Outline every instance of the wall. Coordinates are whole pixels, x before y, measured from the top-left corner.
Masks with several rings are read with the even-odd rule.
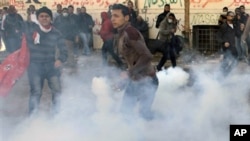
[[[191,30],[193,25],[217,25],[218,19],[223,7],[228,6],[229,10],[234,11],[235,8],[241,5],[245,5],[247,10],[246,10],[248,13],[248,9],[247,9],[250,4],[250,0],[190,0],[190,28]],[[140,1],[138,5],[139,9],[147,8],[147,12],[145,14],[141,13],[144,17],[149,23],[151,28],[150,31],[150,37],[152,38],[156,37],[158,30],[154,28],[157,15],[162,12],[163,12],[164,5],[167,3],[171,5],[171,11],[175,13],[178,20],[179,19],[180,20],[179,29],[178,35],[179,34],[181,34],[180,30],[183,30],[184,22],[184,0],[142,0],[144,1]]]
[[[193,25],[216,25],[218,19],[223,7],[226,6],[231,10],[234,11],[235,8],[241,5],[245,5],[246,9],[250,4],[250,0],[190,0],[190,28],[191,30]],[[181,30],[183,30],[184,20],[184,0],[137,0],[138,12],[144,19],[148,21],[150,29],[150,37],[155,38],[158,31],[155,27],[155,22],[158,14],[162,12],[165,4],[167,3],[171,5],[171,11],[175,13],[178,20],[180,20],[179,29],[177,34],[181,34]],[[40,0],[41,4],[36,4],[32,2],[32,4],[35,4],[36,8],[40,8],[41,6],[45,6],[50,7],[54,12],[56,8],[56,4],[60,3],[65,7],[71,4],[75,6],[75,7],[79,7],[83,5],[87,7],[87,11],[92,15],[94,20],[96,24],[95,29],[100,27],[100,11],[106,11],[108,6],[114,3],[125,3],[127,0]],[[29,4],[25,4],[26,0],[9,0],[10,4],[14,4],[22,15],[22,16],[26,17],[26,9]],[[102,43],[101,39],[96,35],[94,35],[95,41],[94,43],[96,48],[100,48]],[[143,8],[147,8],[146,12],[142,12]],[[136,2],[135,0],[132,1]],[[248,13],[248,8],[247,11]]]

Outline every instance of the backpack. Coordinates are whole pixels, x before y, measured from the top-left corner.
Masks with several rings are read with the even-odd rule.
[[[177,54],[179,54],[179,51],[180,53],[183,49],[184,45],[184,38],[183,37],[179,35],[175,35],[174,41],[176,49]]]

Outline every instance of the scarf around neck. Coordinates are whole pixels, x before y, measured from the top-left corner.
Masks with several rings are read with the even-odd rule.
[[[40,35],[36,30],[33,34],[34,44],[40,44]],[[41,30],[42,31],[46,33],[50,32],[52,30],[52,26],[50,25],[47,27],[45,27],[40,24],[38,24]]]
[[[39,25],[40,29],[44,32],[47,33],[51,31],[52,27],[50,24],[48,27],[45,27],[40,24]]]

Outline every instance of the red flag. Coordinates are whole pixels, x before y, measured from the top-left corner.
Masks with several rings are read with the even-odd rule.
[[[4,96],[8,95],[8,94],[18,79],[23,75],[27,68],[29,64],[30,55],[29,52],[27,45],[26,38],[24,34],[22,37],[22,41],[21,48],[12,53],[6,57],[0,65],[0,96]]]

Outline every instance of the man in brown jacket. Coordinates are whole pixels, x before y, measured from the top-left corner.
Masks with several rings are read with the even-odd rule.
[[[122,113],[126,116],[131,116],[136,104],[138,102],[140,106],[139,111],[141,116],[146,119],[151,119],[152,117],[151,110],[151,106],[153,102],[158,85],[158,79],[156,75],[156,71],[151,63],[153,57],[152,55],[146,46],[145,42],[142,36],[138,30],[131,26],[129,19],[129,9],[125,6],[121,4],[114,4],[112,8],[112,15],[111,19],[113,26],[117,31],[117,35],[115,39],[115,48],[119,56],[123,59],[127,66],[127,70],[121,73],[121,77],[128,80],[128,84],[126,86],[121,108]]]

